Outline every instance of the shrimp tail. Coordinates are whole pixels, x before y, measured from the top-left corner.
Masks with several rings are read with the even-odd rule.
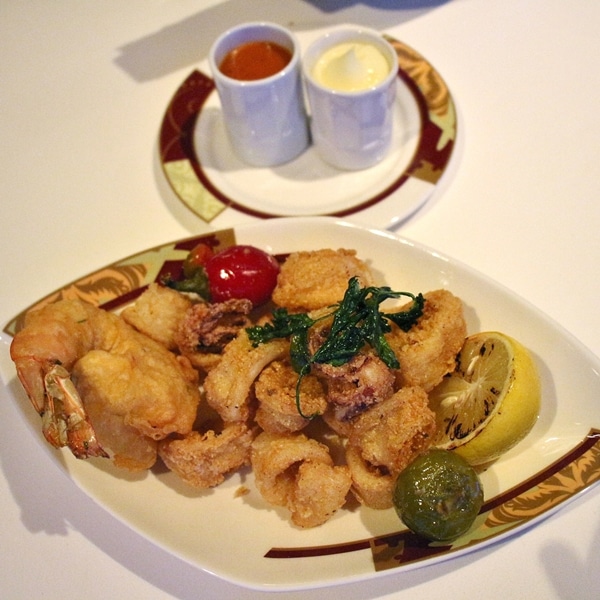
[[[39,361],[32,358],[18,358],[13,355],[15,362],[18,376],[25,390],[30,401],[38,414],[43,415],[44,411],[45,398],[44,375],[43,367]]]
[[[93,427],[86,412],[80,397],[66,369],[59,365],[55,365],[46,374],[44,378],[45,394],[44,408],[41,414],[42,418],[42,428],[44,436],[49,443],[55,447],[68,446],[76,458],[101,457],[109,458],[107,454],[98,441]]]

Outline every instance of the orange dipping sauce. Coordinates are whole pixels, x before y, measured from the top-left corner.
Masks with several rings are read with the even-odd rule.
[[[291,61],[292,55],[290,51],[277,43],[266,41],[254,41],[244,43],[230,51],[225,57],[219,66],[220,71],[228,77],[239,80],[248,81],[261,79],[269,77],[279,72]]]

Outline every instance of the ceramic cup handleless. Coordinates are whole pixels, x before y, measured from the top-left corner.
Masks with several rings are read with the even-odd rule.
[[[288,162],[303,152],[309,144],[308,124],[303,96],[300,62],[300,47],[294,35],[288,30],[276,24],[267,22],[253,22],[241,24],[226,31],[213,43],[209,53],[209,64],[219,96],[226,131],[234,151],[240,159],[251,166],[266,167]],[[278,45],[289,52],[289,62],[276,73],[256,79],[244,80],[227,75],[221,69],[225,58],[245,45],[265,42]]]
[[[310,119],[313,144],[323,160],[336,168],[347,170],[357,170],[367,168],[380,162],[388,152],[392,141],[394,104],[396,92],[398,67],[397,56],[393,47],[376,31],[358,26],[350,26],[330,31],[313,42],[306,50],[303,57],[303,72],[311,114]]]

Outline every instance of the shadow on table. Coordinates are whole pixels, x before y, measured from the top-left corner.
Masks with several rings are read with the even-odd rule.
[[[595,532],[588,554],[581,554],[575,540],[569,539],[568,535],[560,539],[548,539],[540,552],[540,558],[547,572],[548,578],[552,583],[558,599],[567,600],[577,597],[582,600],[597,598],[598,592],[597,579],[600,568],[600,554],[591,549],[600,547],[600,518],[596,523],[592,522],[588,524]]]
[[[234,25],[244,21],[267,20],[278,23],[297,31],[336,25],[342,23],[356,23],[380,30],[387,29],[415,18],[451,0],[289,0],[277,2],[270,0],[230,0],[201,11],[177,23],[165,27],[154,33],[129,43],[119,49],[119,55],[114,62],[138,82],[155,79],[198,62],[207,56],[210,46],[219,34]]]

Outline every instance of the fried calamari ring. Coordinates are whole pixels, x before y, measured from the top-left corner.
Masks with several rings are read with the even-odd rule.
[[[255,384],[255,394],[258,404],[255,420],[264,431],[275,433],[295,432],[300,430],[310,423],[310,419],[301,416],[296,405],[296,386],[299,376],[288,362],[274,361],[261,372]],[[327,407],[327,399],[322,385],[316,377],[309,375],[302,379],[300,391],[301,406],[303,414],[310,415],[323,413]]]
[[[208,404],[219,413],[224,422],[247,422],[252,416],[250,401],[252,388],[255,380],[266,366],[272,361],[282,357],[289,349],[289,342],[285,340],[277,340],[254,347],[248,337],[246,331],[242,330],[235,339],[226,346],[219,364],[210,370],[204,382],[204,387]]]
[[[291,513],[292,522],[300,527],[314,527],[327,521],[345,502],[351,483],[351,478],[346,466],[335,466],[326,446],[302,434],[275,434],[263,432],[255,440],[252,446],[251,461],[257,487],[264,499],[270,504],[286,507]]]
[[[331,466],[323,463],[303,462],[299,467],[293,499],[288,506],[291,512],[291,519],[294,524],[303,528],[308,528],[318,526],[329,520],[338,509],[346,502],[346,498],[351,485],[351,479],[348,468],[344,466]]]

